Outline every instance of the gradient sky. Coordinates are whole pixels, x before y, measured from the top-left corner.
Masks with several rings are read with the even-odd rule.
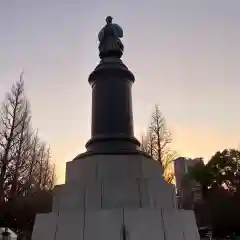
[[[97,34],[104,24],[106,15],[112,15],[114,19],[123,29],[125,50],[123,60],[135,75],[136,81],[133,87],[133,103],[135,130],[136,136],[140,136],[147,127],[154,104],[159,104],[169,127],[173,134],[173,147],[181,155],[190,157],[203,156],[207,160],[215,151],[230,147],[238,147],[240,140],[240,113],[239,109],[240,97],[240,0],[234,0],[137,0],[90,0],[86,1],[76,0],[0,0],[0,99],[4,99],[4,93],[8,91],[13,81],[17,80],[23,68],[27,95],[31,103],[33,127],[38,128],[42,138],[51,145],[53,158],[57,161],[59,182],[63,182],[65,163],[84,150],[85,142],[90,138],[91,89],[87,81],[88,75],[95,67],[99,60],[97,50]]]

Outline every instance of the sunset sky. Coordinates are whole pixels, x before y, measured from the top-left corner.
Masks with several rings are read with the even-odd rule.
[[[99,61],[97,49],[97,34],[104,24],[106,15],[112,15],[114,19],[124,30],[124,42],[125,49],[123,60],[135,75],[136,81],[133,87],[133,102],[135,133],[138,138],[147,127],[155,103],[159,105],[173,134],[173,147],[181,156],[194,157],[202,156],[207,160],[215,151],[230,147],[238,147],[240,143],[240,28],[240,0],[234,0],[141,0],[87,0],[0,0],[0,99],[3,100],[5,92],[9,90],[13,82],[19,78],[20,73],[23,69],[27,97],[31,104],[33,126],[39,129],[40,136],[51,145],[53,158],[57,162],[59,182],[63,182],[65,163],[84,150],[84,145],[90,136],[91,90],[87,80],[89,74],[95,67]]]

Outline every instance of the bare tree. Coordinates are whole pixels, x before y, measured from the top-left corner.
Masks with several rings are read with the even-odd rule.
[[[31,146],[31,138],[30,119],[30,115],[29,113],[27,101],[26,102],[22,117],[22,121],[20,127],[20,133],[17,139],[16,138],[17,142],[14,149],[13,150],[14,155],[13,156],[13,164],[11,164],[11,169],[9,169],[9,173],[11,173],[11,187],[10,192],[8,198],[12,199],[13,198],[20,194],[21,185],[23,184],[22,180],[24,175],[26,171],[26,164],[29,157],[29,154]]]
[[[29,156],[27,159],[25,166],[25,173],[22,177],[22,195],[26,196],[33,187],[34,189],[34,178],[33,178],[35,170],[38,160],[39,154],[39,150],[40,140],[38,136],[38,131],[37,131],[32,135],[31,140],[29,152]]]
[[[6,98],[0,107],[0,219],[7,219],[9,224],[13,223],[18,228],[27,228],[31,231],[33,221],[36,213],[40,211],[45,211],[51,209],[52,195],[52,190],[54,187],[56,179],[56,170],[55,165],[51,158],[50,147],[46,147],[46,144],[41,141],[38,135],[38,131],[33,131],[31,124],[31,114],[28,102],[24,93],[24,84],[21,73],[20,80],[13,85],[11,91],[7,93]],[[25,208],[30,208],[30,211],[25,212]]]
[[[44,189],[48,190],[53,189],[53,188],[55,184],[56,178],[55,165],[51,158],[51,154],[50,145],[46,150],[45,154],[44,169],[43,167],[42,183],[41,188]]]
[[[20,80],[13,85],[11,91],[7,94],[0,110],[0,205],[5,203],[8,199],[13,199],[20,196],[25,196],[33,191],[42,190],[51,190],[53,187],[56,179],[55,166],[51,160],[50,151],[50,147],[46,148],[45,144],[41,142],[38,136],[38,132],[34,133],[31,127],[31,115],[28,102],[26,99],[24,92],[24,84],[21,73]]]
[[[46,148],[46,144],[43,142],[41,142],[38,136],[38,133],[36,132],[32,139],[30,153],[29,161],[28,162],[27,173],[25,177],[24,191],[24,195],[26,195],[30,192],[32,192],[40,190],[52,190],[55,184],[56,177],[55,166],[54,162],[51,160],[50,147]]]
[[[171,151],[170,145],[172,142],[172,134],[167,128],[165,119],[160,110],[158,105],[155,105],[155,107],[151,117],[151,121],[148,127],[148,130],[146,135],[142,137],[141,149],[145,152],[149,154],[154,159],[160,162],[161,162],[163,168],[165,180],[168,182],[172,182],[174,175],[172,169],[172,163],[173,161],[176,157],[176,152],[172,150]]]
[[[10,168],[11,169],[16,152],[14,150],[19,142],[19,137],[21,133],[23,122],[26,121],[25,110],[26,103],[24,93],[24,86],[22,78],[21,74],[20,81],[14,84],[13,85],[10,93],[8,93],[4,102],[1,109],[0,116],[0,151],[1,155],[0,164],[0,204],[4,203],[5,199],[5,190],[9,188],[9,182],[10,184],[9,178],[11,174]]]
[[[37,184],[36,185],[37,188],[43,190],[50,190],[54,186],[55,178],[55,167],[51,159],[50,147],[46,148],[46,145],[43,143],[41,143],[41,145],[39,149],[39,156],[38,163],[35,167],[36,176],[35,174]]]

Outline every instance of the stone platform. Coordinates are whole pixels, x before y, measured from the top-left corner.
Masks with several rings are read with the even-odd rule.
[[[194,215],[192,211],[178,211],[177,206],[174,185],[168,184],[163,180],[161,165],[144,154],[140,152],[135,154],[89,155],[81,155],[72,161],[67,163],[66,172],[66,184],[55,187],[52,213],[37,215],[32,240],[63,240],[67,239],[90,240],[98,239],[103,240],[142,240],[199,240],[199,237]]]

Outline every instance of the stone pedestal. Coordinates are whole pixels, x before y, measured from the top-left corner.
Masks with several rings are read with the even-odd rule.
[[[160,164],[140,152],[133,154],[91,155],[85,154],[81,155],[72,161],[67,163],[66,174],[66,184],[55,187],[52,213],[37,215],[32,238],[34,240],[64,240],[68,239],[89,240],[101,239],[130,240],[199,240],[199,237],[194,215],[192,211],[179,211],[176,204],[175,189],[173,185],[165,183],[162,176],[162,169]]]

